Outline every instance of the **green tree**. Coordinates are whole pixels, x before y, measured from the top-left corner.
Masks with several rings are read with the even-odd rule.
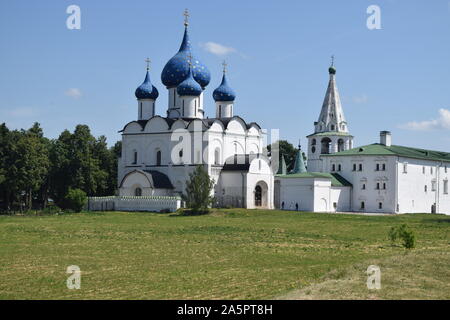
[[[97,139],[91,135],[88,125],[77,125],[73,134],[66,130],[62,132],[58,139],[52,143],[50,159],[54,165],[51,171],[50,178],[50,193],[59,206],[65,207],[65,196],[70,188],[80,189],[90,196],[101,196],[111,194],[114,189],[111,184],[111,174],[114,161],[111,151],[107,147],[106,139],[103,135]]]
[[[68,208],[76,212],[81,212],[87,202],[87,196],[85,192],[83,190],[79,189],[72,189],[70,188],[65,198],[66,202]]]
[[[211,194],[214,184],[214,180],[210,178],[210,177],[206,169],[201,165],[197,165],[194,171],[189,174],[189,180],[187,180],[186,185],[185,194],[183,194],[183,199],[186,203],[187,207],[190,208],[192,213],[196,214],[208,211],[209,206],[212,204],[213,198]]]
[[[3,188],[7,189],[5,198],[8,207],[12,201],[18,200],[25,203],[30,210],[35,199],[40,193],[42,186],[46,180],[50,164],[48,154],[47,140],[43,136],[42,130],[39,124],[35,123],[29,130],[15,130],[8,133],[9,137],[7,138],[6,145],[7,154],[3,160],[6,169]],[[3,127],[3,132],[6,132]]]
[[[293,168],[297,151],[298,149],[296,148],[290,143],[286,140],[280,140],[276,142],[279,144],[279,164],[281,164],[281,155],[283,155],[285,159],[286,163],[287,172],[291,171]],[[267,146],[267,150],[270,154],[273,147],[274,143],[272,144]],[[306,159],[306,157],[303,158]]]

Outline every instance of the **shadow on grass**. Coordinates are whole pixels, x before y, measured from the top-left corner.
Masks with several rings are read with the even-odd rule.
[[[421,222],[424,223],[449,223],[450,225],[450,218],[444,218],[442,219],[422,219]]]
[[[181,209],[178,210],[178,211],[169,215],[169,217],[178,217],[197,216],[201,216],[206,215],[211,213],[212,211],[207,209],[203,210],[182,209]]]

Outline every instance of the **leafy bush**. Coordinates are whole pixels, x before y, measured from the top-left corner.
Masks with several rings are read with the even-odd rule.
[[[415,243],[416,241],[414,232],[405,224],[401,224],[403,225],[397,226],[391,227],[391,228],[388,235],[390,240],[394,243],[398,240],[402,240],[402,244],[405,248],[410,249],[415,247]]]
[[[80,212],[86,204],[87,202],[87,198],[86,194],[83,190],[79,189],[70,189],[65,197],[65,202],[67,203],[67,207],[72,210],[76,212]]]

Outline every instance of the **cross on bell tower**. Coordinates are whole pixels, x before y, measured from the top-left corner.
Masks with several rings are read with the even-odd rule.
[[[187,7],[184,11],[183,15],[184,17],[184,24],[186,28],[189,24],[189,21],[188,20],[190,16]]]

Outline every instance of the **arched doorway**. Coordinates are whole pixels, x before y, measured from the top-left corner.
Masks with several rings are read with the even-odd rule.
[[[261,207],[262,205],[262,189],[260,185],[257,185],[255,188],[255,206],[257,207]]]
[[[264,181],[259,181],[256,185],[254,191],[254,206],[258,208],[266,208],[268,205],[268,186],[266,182]]]

